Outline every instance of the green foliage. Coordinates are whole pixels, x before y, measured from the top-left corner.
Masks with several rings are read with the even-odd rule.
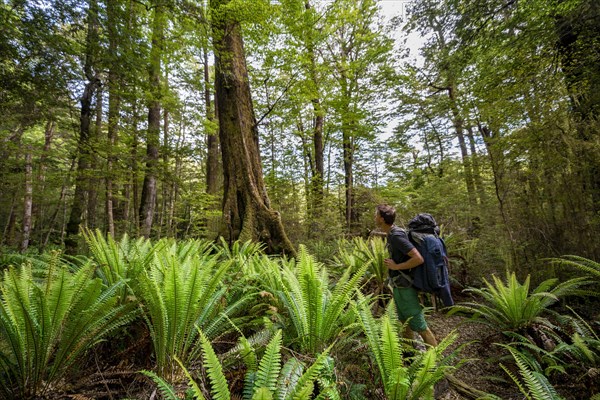
[[[83,236],[90,250],[92,259],[98,264],[97,273],[106,285],[111,285],[122,280],[129,285],[135,284],[139,275],[145,271],[154,260],[155,253],[159,248],[164,246],[164,242],[161,242],[155,246],[148,240],[142,237],[136,240],[130,239],[126,233],[118,243],[110,234],[106,237],[99,229],[94,232],[87,229],[83,231]],[[125,285],[121,290],[120,297],[120,301],[125,301],[128,294],[131,294],[131,290],[128,291]]]
[[[288,400],[301,400],[309,398],[314,388],[314,383],[320,377],[320,372],[327,364],[329,359],[327,355],[329,349],[319,355],[313,364],[305,370],[304,364],[292,357],[281,367],[281,355],[282,335],[279,329],[266,346],[265,352],[258,365],[254,361],[246,365],[247,369],[243,399],[248,400],[265,400],[269,399]],[[232,397],[223,371],[223,367],[216,354],[208,338],[200,330],[199,334],[201,343],[203,364],[208,376],[211,398],[225,400]],[[182,362],[177,357],[176,360],[190,381],[192,396],[198,400],[205,399],[201,386],[196,382]],[[146,375],[152,377],[159,387],[160,391],[170,400],[175,394],[172,387],[165,381],[152,372],[142,371]],[[248,350],[248,341],[242,337],[244,344],[242,348]],[[329,388],[328,392],[332,395],[338,394],[333,389]],[[256,350],[251,347],[251,351],[254,355]]]
[[[517,331],[522,330],[534,324],[550,325],[549,321],[542,316],[548,308],[562,297],[581,293],[577,288],[590,283],[585,277],[574,278],[559,284],[557,279],[549,279],[539,284],[537,288],[530,292],[530,280],[529,275],[523,284],[519,283],[514,273],[507,274],[506,283],[494,275],[492,284],[484,279],[486,287],[481,289],[475,288],[466,289],[484,299],[485,303],[467,302],[454,306],[450,313],[463,311],[473,315],[475,321],[483,323],[501,331]]]
[[[594,261],[586,258],[574,255],[565,255],[559,258],[555,258],[548,260],[552,263],[556,265],[573,267],[577,269],[585,272],[589,274],[600,284],[600,263]],[[595,293],[598,295],[598,292]]]
[[[513,357],[518,368],[521,378],[519,378],[506,367],[502,364],[500,365],[516,384],[523,395],[529,400],[558,400],[562,399],[544,375],[539,369],[539,365],[512,347],[508,346],[504,346],[510,353]]]
[[[164,400],[179,400],[175,391],[169,383],[152,371],[142,370],[141,373],[150,378],[155,382],[158,388],[160,394]]]
[[[99,278],[94,278],[94,269],[90,263],[71,273],[55,256],[47,265],[45,276],[41,279],[35,279],[30,263],[5,270],[1,284],[0,319],[0,390],[10,398],[14,396],[25,397],[42,395],[61,380],[68,371],[75,367],[85,352],[117,328],[131,321],[134,315],[130,308],[118,305],[116,294],[124,282],[118,282],[106,289]]]
[[[229,327],[231,323],[227,316],[235,314],[243,304],[253,297],[254,293],[247,293],[232,304],[222,305],[227,288],[223,284],[224,276],[231,266],[231,262],[218,263],[219,256],[184,252],[183,257],[177,246],[162,248],[156,251],[154,261],[150,264],[149,269],[139,276],[135,291],[136,297],[141,301],[146,321],[149,327],[159,373],[163,375],[173,368],[175,355],[185,363],[198,357],[200,348],[198,341],[197,327],[201,327],[207,334],[212,336],[221,333]]]
[[[378,368],[380,378],[388,399],[433,399],[433,388],[435,383],[443,379],[445,374],[449,373],[457,367],[451,364],[456,357],[460,349],[453,351],[450,355],[444,356],[444,352],[457,338],[456,334],[450,335],[434,348],[430,348],[425,352],[414,357],[410,366],[405,366],[405,360],[401,338],[398,334],[399,325],[393,322],[389,314],[383,315],[379,320],[372,315],[370,299],[359,294],[353,308],[363,332],[375,363]]]
[[[388,275],[388,270],[384,263],[384,260],[389,257],[389,254],[384,240],[380,238],[372,238],[369,240],[365,240],[361,238],[354,238],[353,243],[356,247],[361,259],[366,263],[369,263],[369,267],[368,271],[369,275],[373,277],[380,286],[382,287]]]
[[[340,336],[342,332],[350,327],[352,322],[352,314],[347,309],[352,295],[357,288],[368,266],[366,263],[351,277],[349,268],[337,282],[334,288],[330,289],[330,284],[326,268],[315,261],[312,256],[308,254],[305,248],[301,245],[298,260],[282,264],[280,289],[276,293],[282,304],[286,313],[285,331],[291,346],[305,353],[316,354],[331,344]]]

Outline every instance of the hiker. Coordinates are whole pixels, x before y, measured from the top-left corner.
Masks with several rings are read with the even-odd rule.
[[[419,333],[425,343],[431,346],[436,346],[437,342],[434,335],[428,327],[424,317],[423,308],[419,302],[417,290],[413,287],[410,278],[410,270],[422,264],[424,260],[420,253],[409,240],[405,231],[394,225],[396,213],[394,207],[387,205],[377,205],[375,215],[375,222],[380,229],[387,234],[387,247],[391,258],[384,261],[389,271],[390,280],[393,284],[393,295],[399,319],[404,323],[408,320],[408,325],[403,333],[404,338],[413,339],[413,331]]]

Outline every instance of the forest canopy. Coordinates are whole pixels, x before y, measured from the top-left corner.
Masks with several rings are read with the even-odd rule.
[[[571,253],[593,258],[599,256],[600,166],[598,148],[600,6],[593,0],[508,0],[399,2],[360,0],[199,1],[185,0],[111,1],[5,1],[0,2],[0,223],[3,246],[21,250],[65,247],[73,253],[82,246],[80,228],[98,229],[113,236],[195,238],[249,239],[266,243],[270,252],[293,252],[300,242],[316,248],[339,237],[366,236],[373,227],[373,206],[384,202],[397,206],[400,224],[422,210],[435,215],[473,264],[485,269],[517,264],[527,270],[540,258]],[[418,49],[405,43],[408,38],[420,37]]]

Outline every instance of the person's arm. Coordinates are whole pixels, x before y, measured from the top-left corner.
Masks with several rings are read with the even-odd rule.
[[[416,267],[420,265],[425,261],[419,251],[415,248],[414,248],[406,254],[410,257],[407,261],[397,264],[391,259],[385,259],[384,261],[387,268],[394,270],[405,270],[410,269]]]

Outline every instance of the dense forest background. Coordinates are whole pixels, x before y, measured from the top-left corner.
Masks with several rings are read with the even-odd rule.
[[[572,253],[597,260],[600,255],[600,159],[599,154],[600,54],[600,5],[594,0],[429,0],[403,4],[397,16],[384,15],[392,1],[356,0],[314,1],[171,0],[5,1],[0,2],[0,223],[3,247],[28,252],[66,247],[71,254],[81,250],[80,227],[98,229],[113,236],[195,238],[255,239],[268,243],[272,252],[290,252],[302,242],[316,254],[329,254],[337,238],[368,235],[373,226],[373,206],[384,201],[397,207],[401,223],[419,211],[433,213],[450,239],[451,251],[463,265],[462,282],[506,266],[521,273],[540,272],[538,259]],[[421,48],[409,49],[404,40],[420,36]]]

